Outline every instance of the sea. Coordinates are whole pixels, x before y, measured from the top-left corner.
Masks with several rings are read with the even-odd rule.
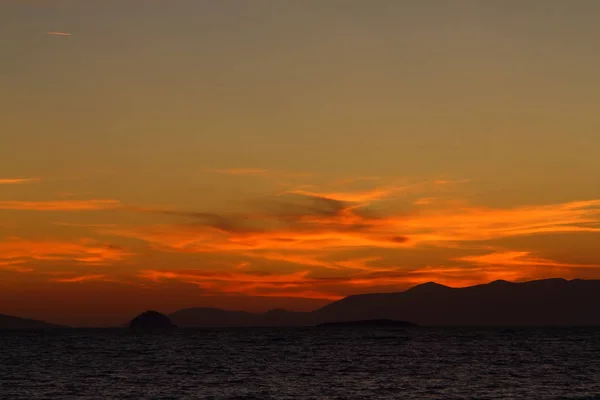
[[[247,399],[328,399],[600,399],[600,328],[502,328],[488,329],[466,328],[316,328],[181,329],[160,333],[137,333],[122,329],[90,329],[38,332],[0,332],[0,399]]]

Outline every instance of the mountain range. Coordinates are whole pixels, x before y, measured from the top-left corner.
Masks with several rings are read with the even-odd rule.
[[[325,323],[379,319],[410,321],[421,326],[600,326],[600,280],[584,280],[547,279],[520,283],[516,283],[500,280],[485,284],[461,288],[453,288],[432,282],[419,285],[402,292],[352,295],[311,312],[294,312],[278,309],[259,314],[210,308],[190,308],[177,311],[169,316],[178,327],[283,326],[311,326]]]
[[[186,308],[167,315],[177,327],[258,327],[313,326],[326,323],[371,320],[394,320],[407,321],[422,326],[600,326],[600,280],[568,280],[558,278],[516,283],[500,280],[485,284],[461,288],[453,288],[432,282],[419,285],[402,292],[352,295],[310,312],[295,312],[282,309],[274,309],[264,313],[253,313],[241,311],[231,311],[214,308]],[[57,328],[61,326],[38,321],[0,315],[0,329],[42,329]]]

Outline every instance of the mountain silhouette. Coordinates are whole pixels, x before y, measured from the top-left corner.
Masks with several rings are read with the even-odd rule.
[[[325,323],[374,320],[392,320],[409,321],[418,325],[441,326],[600,326],[600,280],[584,280],[546,279],[521,283],[513,283],[501,280],[485,284],[461,288],[453,288],[431,282],[416,286],[403,292],[363,294],[350,296],[311,312],[294,312],[278,309],[259,314],[239,311],[229,311],[212,308],[190,308],[177,311],[169,316],[177,326],[186,327],[311,326]]]
[[[41,330],[56,329],[67,328],[67,327],[42,321],[22,318],[8,315],[0,314],[0,330]]]

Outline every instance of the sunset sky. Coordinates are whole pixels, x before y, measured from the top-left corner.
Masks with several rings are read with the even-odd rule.
[[[502,279],[518,281],[552,277],[600,279],[600,1],[594,0],[286,0],[1,0],[0,11],[0,313],[86,326],[122,323],[149,307],[166,313],[194,305],[260,311],[278,307],[309,311],[348,294],[397,291],[428,281],[459,287]]]

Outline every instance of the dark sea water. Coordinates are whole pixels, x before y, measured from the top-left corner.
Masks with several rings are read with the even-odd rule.
[[[0,399],[342,399],[600,399],[600,329],[379,329],[299,328],[281,329],[179,330],[161,334],[138,334],[124,330],[82,330],[47,332],[0,332]]]

